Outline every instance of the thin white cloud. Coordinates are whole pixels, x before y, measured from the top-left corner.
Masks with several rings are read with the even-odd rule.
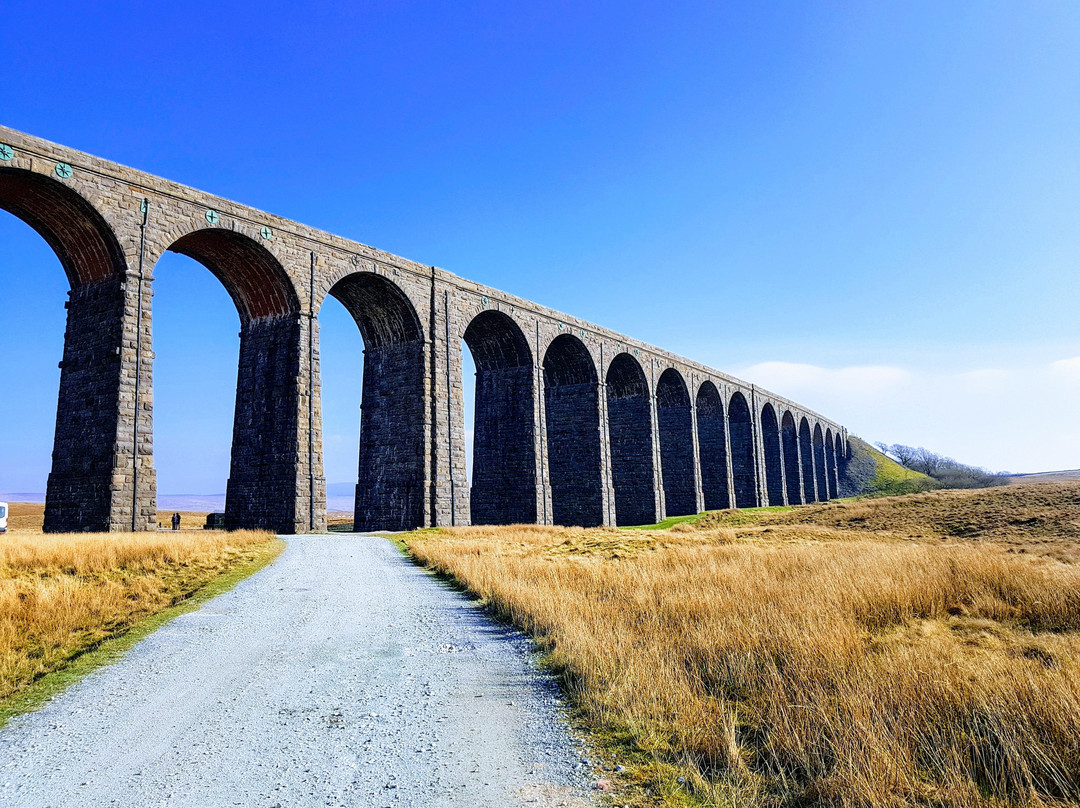
[[[1053,373],[1065,376],[1080,378],[1080,357],[1074,357],[1055,361],[1050,364],[1050,369]]]
[[[1053,414],[1072,412],[1080,392],[1080,356],[1026,367],[932,369],[894,366],[856,366],[833,368],[783,362],[765,362],[746,367],[734,374],[810,407],[842,423],[864,438],[923,446],[966,462],[996,470],[1037,471],[1080,467],[1080,423]]]

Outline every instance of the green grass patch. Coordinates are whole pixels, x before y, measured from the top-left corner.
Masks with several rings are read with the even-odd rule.
[[[767,506],[753,508],[731,509],[716,511],[706,511],[698,514],[670,517],[655,524],[631,526],[620,526],[622,530],[666,530],[678,524],[696,523],[706,518],[714,526],[738,526],[756,523],[762,516],[773,513],[792,511],[792,506]]]
[[[172,605],[143,619],[118,633],[92,645],[72,658],[64,667],[46,674],[28,686],[0,701],[0,728],[14,716],[37,710],[53,697],[100,667],[117,661],[134,645],[177,616],[193,611],[206,602],[230,590],[241,581],[269,565],[284,549],[285,541],[275,538],[257,551],[256,555],[223,573]]]

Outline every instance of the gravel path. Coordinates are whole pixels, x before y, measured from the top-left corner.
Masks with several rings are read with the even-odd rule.
[[[0,806],[39,806],[257,806],[291,808],[303,806],[591,806],[581,754],[560,716],[557,689],[531,662],[528,639],[491,621],[474,605],[409,562],[386,540],[353,536],[290,537],[282,557],[232,591],[175,620],[133,648],[122,661],[94,673],[37,712],[16,719],[0,732]]]

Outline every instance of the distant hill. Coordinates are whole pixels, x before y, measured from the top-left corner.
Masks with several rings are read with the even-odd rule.
[[[327,483],[326,488],[327,497],[347,497],[351,498],[355,496],[356,482],[347,482]]]
[[[1050,483],[1063,482],[1071,482],[1080,481],[1080,469],[1069,470],[1016,474],[1007,475],[1010,483],[1031,483],[1046,482]]]

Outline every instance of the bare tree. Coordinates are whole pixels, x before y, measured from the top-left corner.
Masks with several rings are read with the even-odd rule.
[[[987,487],[1006,483],[1006,475],[993,473],[981,468],[967,465],[950,458],[932,452],[922,447],[912,447],[900,444],[887,445],[879,443],[881,450],[896,459],[904,467],[930,476],[950,488],[966,488]]]

